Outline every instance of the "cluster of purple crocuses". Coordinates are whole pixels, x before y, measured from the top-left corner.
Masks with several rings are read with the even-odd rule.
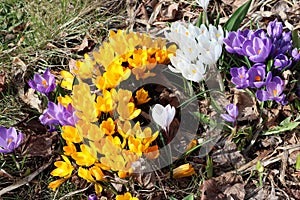
[[[246,57],[254,64],[249,68],[244,66],[237,68],[238,67],[231,68],[230,73],[232,77],[231,82],[235,84],[237,89],[252,88],[261,89],[256,91],[256,98],[260,101],[274,100],[282,104],[286,104],[285,94],[283,94],[284,86],[284,81],[277,75],[285,70],[291,68],[296,62],[300,60],[300,49],[292,48],[291,32],[284,32],[283,29],[282,23],[277,21],[277,19],[268,24],[267,32],[261,29],[255,31],[247,29],[243,31],[239,30],[236,32],[229,32],[228,35],[224,40],[226,50],[231,53]],[[272,66],[267,65],[273,62]]]
[[[55,125],[62,125],[62,126],[66,125],[75,126],[75,124],[78,118],[75,114],[75,110],[70,103],[67,107],[65,107],[59,103],[57,104],[56,104],[48,99],[48,106],[47,108],[40,117],[39,119],[43,125],[48,125],[50,128],[50,130],[53,130]],[[47,97],[49,93],[54,91],[56,87],[55,78],[53,74],[52,75],[49,69],[47,69],[43,75],[36,74],[34,75],[34,79],[28,82],[29,86],[39,92],[45,94]]]

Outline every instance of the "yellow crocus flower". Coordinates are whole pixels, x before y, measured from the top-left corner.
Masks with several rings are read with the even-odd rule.
[[[138,200],[138,198],[136,197],[132,197],[131,193],[127,192],[126,193],[122,195],[118,195],[116,196],[116,200]]]
[[[63,183],[68,179],[61,178],[63,179],[60,179],[53,181],[49,183],[48,188],[52,189],[54,191]]]
[[[192,175],[195,174],[194,168],[193,168],[191,164],[187,163],[188,164],[184,164],[178,167],[173,170],[173,176],[174,178],[178,178],[187,177]]]
[[[57,168],[52,171],[51,174],[53,176],[58,176],[64,178],[69,178],[71,175],[74,169],[74,168],[71,163],[69,159],[66,156],[62,155],[62,157],[64,161],[56,161],[54,164]]]
[[[148,96],[148,91],[144,90],[144,88],[139,89],[136,93],[136,96],[135,96],[137,100],[137,105],[140,105],[148,102],[152,99],[149,97]]]
[[[61,134],[64,140],[75,143],[78,143],[82,142],[82,137],[79,135],[78,131],[75,127],[71,126],[62,126],[62,132]]]
[[[64,97],[60,96],[57,97],[58,102],[65,107],[69,107],[67,106],[72,103],[72,98],[70,96],[66,95]]]
[[[92,165],[96,162],[97,159],[91,154],[87,146],[83,144],[81,145],[80,146],[81,152],[77,152],[73,154],[72,153],[72,158],[75,160],[77,165],[84,166],[88,167]]]
[[[69,72],[64,70],[63,69],[60,73],[63,78],[63,79],[60,85],[61,87],[66,89],[68,90],[72,90],[74,80],[74,76]]]

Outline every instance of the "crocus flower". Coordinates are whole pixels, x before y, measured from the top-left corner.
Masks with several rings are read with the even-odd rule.
[[[275,20],[269,23],[267,27],[267,32],[270,37],[275,38],[280,38],[282,34],[283,28],[282,23],[277,21],[277,19],[275,19]]]
[[[116,200],[138,200],[138,198],[136,197],[132,197],[131,193],[127,192],[126,193],[122,195],[118,195],[116,196]]]
[[[76,115],[75,114],[75,110],[70,103],[67,107],[62,106],[59,102],[57,106],[55,103],[49,101],[48,103],[48,107],[40,117],[41,118],[39,118],[42,124],[47,125],[57,125],[59,124],[63,126],[67,125],[74,126],[75,126],[76,122],[78,119]]]
[[[287,68],[291,66],[292,62],[287,56],[283,54],[280,54],[276,56],[274,60],[274,68],[280,71],[281,70],[285,68]]]
[[[56,88],[55,79],[54,75],[51,74],[49,69],[47,69],[43,75],[35,74],[33,80],[29,80],[28,83],[30,87],[42,93],[47,94],[51,92]]]
[[[291,51],[293,52],[291,53],[294,60],[296,61],[300,60],[300,49],[295,48]]]
[[[248,77],[249,82],[249,86],[253,88],[261,88],[265,83],[264,84],[265,74],[265,64],[259,63],[257,63],[253,65],[248,71],[249,79]]]
[[[209,0],[196,0],[196,1],[199,5],[200,6],[202,7],[205,12],[207,12],[208,4],[209,4]]]
[[[250,38],[250,37],[253,33],[253,31],[247,29],[243,31],[239,30],[236,32],[229,32],[227,36],[223,41],[225,45],[225,49],[230,53],[236,53],[240,55],[244,56],[245,54],[242,47],[243,47],[244,42]]]
[[[244,42],[242,47],[245,54],[246,55],[247,55],[252,62],[257,62],[255,63],[263,62],[267,59],[271,51],[272,45],[270,38],[266,37],[261,38],[259,37],[253,37],[253,39],[248,40]]]
[[[175,73],[180,73],[188,80],[198,82],[203,80],[206,69],[206,66],[211,65],[216,63],[220,56],[222,52],[222,46],[224,34],[221,27],[214,27],[213,25],[209,25],[209,30],[203,23],[199,28],[191,24],[186,28],[183,23],[176,22],[171,25],[169,32],[165,32],[165,35],[168,40],[177,44],[178,48],[176,51],[176,56],[171,56],[170,58],[172,65],[168,66],[170,70]]]
[[[285,99],[285,94],[281,94],[283,93],[284,85],[284,83],[280,77],[276,76],[272,78],[271,81],[266,81],[266,91],[262,90],[258,90],[256,93],[256,96],[259,101],[262,101],[273,100],[284,105],[288,103],[287,102]],[[268,77],[271,72],[269,72],[267,76]],[[267,80],[269,79],[271,78],[267,78]]]
[[[167,132],[169,129],[169,127],[174,118],[176,112],[175,107],[171,106],[169,104],[165,107],[159,104],[156,104],[153,108],[152,113],[152,117],[155,122],[156,123],[160,126]]]
[[[196,173],[195,172],[195,171],[192,165],[188,163],[186,164],[184,164],[178,167],[173,170],[173,177],[176,178],[181,178],[190,176]]]
[[[275,57],[280,54],[284,54],[292,50],[292,42],[291,33],[290,31],[288,32],[283,32],[280,38],[277,38],[273,39],[272,37],[272,47],[270,55],[273,57]]]
[[[16,129],[12,127],[8,129],[4,128],[5,127],[0,127],[0,153],[9,153],[13,151],[19,146],[23,138],[23,136],[21,132],[17,133]]]
[[[98,199],[96,195],[95,194],[91,194],[88,196],[88,200],[97,200]]]
[[[243,89],[248,87],[249,86],[249,82],[248,77],[249,77],[248,70],[245,66],[238,68],[235,67],[230,69],[230,73],[232,77],[231,82],[235,84],[237,89]]]
[[[220,115],[225,121],[234,123],[236,120],[238,116],[238,107],[236,105],[232,104],[228,104],[226,107],[226,110],[228,114],[222,114]]]

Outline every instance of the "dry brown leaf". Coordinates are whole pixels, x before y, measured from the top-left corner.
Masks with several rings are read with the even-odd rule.
[[[33,108],[37,109],[40,112],[42,112],[42,103],[40,99],[39,99],[37,94],[33,93],[36,91],[34,89],[30,88],[29,88],[27,92],[24,95],[24,90],[22,89],[19,90],[19,96],[25,103],[29,105]]]
[[[17,65],[21,66],[21,67],[24,73],[26,71],[27,67],[27,66],[20,58],[16,57],[14,57],[12,62],[13,64],[17,64]]]
[[[5,74],[0,74],[0,92],[3,91],[5,87],[4,88],[5,80]]]
[[[212,200],[210,199],[219,200],[228,199],[237,200],[244,199],[245,195],[244,182],[241,176],[230,172],[226,173],[221,175],[221,176],[213,178],[204,182],[202,186],[202,193],[201,200]]]
[[[148,24],[152,25],[153,23],[157,18],[157,17],[159,14],[162,8],[162,4],[161,2],[157,4],[156,5],[151,15],[149,21],[148,19]]]
[[[177,12],[178,11],[179,3],[173,3],[169,5],[167,9],[161,12],[161,16],[159,20],[161,21],[165,21],[174,20]]]
[[[217,182],[212,179],[209,180],[205,180],[201,186],[200,187],[202,195],[201,196],[201,200],[210,200],[212,199],[217,200],[221,200],[225,198],[225,196],[219,189],[216,183]]]
[[[69,67],[70,71],[72,71],[77,70],[76,61],[77,60],[71,59],[69,61]]]
[[[224,147],[221,148],[214,152],[213,151],[212,158],[214,165],[214,167],[221,169],[221,170],[218,171],[218,173],[221,173],[225,171],[231,170],[233,167],[237,169],[238,168],[245,164],[245,159],[238,149],[237,148],[236,144],[234,142],[226,140]]]
[[[53,133],[49,133],[41,135],[33,136],[29,136],[28,140],[26,142],[26,150],[25,148],[23,155],[25,152],[27,156],[34,156],[34,157],[38,156],[47,157],[53,155],[54,148],[52,148],[54,143],[54,138],[59,134],[56,132],[51,132]]]
[[[234,88],[234,94],[233,103],[237,105],[238,107],[239,112],[238,121],[243,121],[245,120],[250,121],[257,120],[259,116],[259,115],[255,98],[254,98],[248,93]]]

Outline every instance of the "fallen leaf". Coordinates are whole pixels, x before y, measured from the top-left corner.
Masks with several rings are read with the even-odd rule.
[[[222,147],[214,152],[213,151],[212,158],[214,164],[214,168],[217,169],[221,169],[217,171],[219,172],[217,173],[223,173],[224,171],[233,170],[233,168],[237,169],[238,168],[245,164],[245,159],[238,149],[237,148],[236,144],[234,142],[230,141],[227,140],[224,145],[224,147]]]
[[[248,93],[234,88],[234,92],[233,103],[237,105],[238,106],[239,114],[238,118],[236,119],[239,121],[246,121],[244,120],[250,121],[257,120],[259,116],[258,110],[257,108],[256,99],[253,97]]]
[[[5,74],[0,74],[0,92],[3,91],[5,87],[4,88],[5,80]]]
[[[27,66],[20,58],[16,57],[14,57],[12,63],[15,64],[16,64],[22,67],[23,72],[25,72],[27,68]]]
[[[160,21],[165,21],[174,20],[177,12],[178,11],[179,3],[173,3],[169,5],[167,9],[161,12],[161,16],[159,20]]]
[[[201,200],[212,200],[210,199],[219,200],[228,199],[237,200],[244,199],[245,197],[245,190],[244,186],[245,184],[241,176],[230,172],[229,172],[219,176],[206,181],[204,181],[203,185],[199,188],[202,188],[202,193]]]
[[[41,135],[33,136],[29,136],[28,140],[26,142],[26,146],[23,154],[27,153],[26,154],[26,156],[30,157],[32,156],[36,157],[37,156],[47,157],[53,155],[54,147],[53,149],[54,142],[54,138],[59,135],[58,134],[57,132],[51,132],[53,133],[49,133]]]
[[[40,112],[42,112],[42,102],[38,97],[38,95],[34,93],[35,91],[34,89],[30,88],[29,88],[27,92],[24,95],[24,90],[22,89],[19,90],[19,96],[24,102],[25,103],[29,105],[33,108],[37,109]]]

